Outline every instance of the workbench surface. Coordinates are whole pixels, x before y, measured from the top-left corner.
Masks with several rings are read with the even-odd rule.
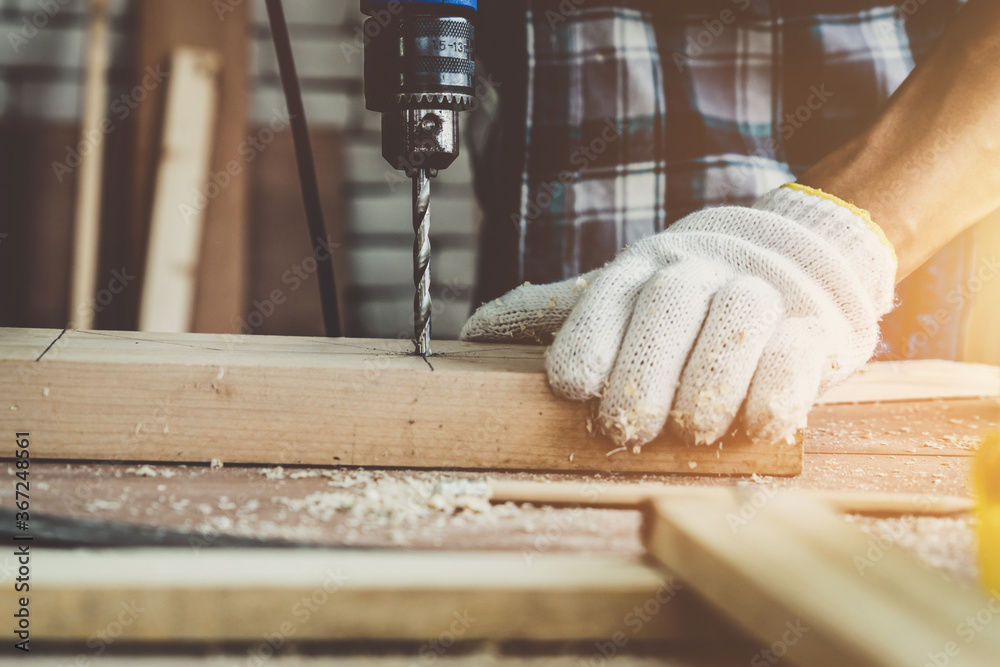
[[[223,537],[244,537],[320,545],[392,549],[517,551],[529,562],[559,552],[641,554],[639,511],[490,505],[474,497],[442,500],[434,494],[441,479],[483,480],[486,474],[468,471],[429,471],[260,466],[148,465],[133,463],[34,462],[32,510],[63,516],[189,531],[202,537],[195,547],[211,547]],[[488,473],[493,480],[635,482],[680,485],[759,485],[762,490],[777,488],[877,491],[966,496],[970,460],[983,430],[1000,421],[1000,399],[984,398],[816,407],[806,436],[804,474],[791,478],[675,475]],[[847,518],[874,535],[891,535],[892,543],[961,581],[972,581],[976,575],[971,517],[887,519]],[[747,664],[748,647],[712,648],[662,647],[636,641],[619,665],[669,665]],[[441,664],[525,664],[510,647],[474,646],[451,652]],[[398,655],[377,663],[367,663],[366,648],[340,646],[330,650],[361,665],[390,663],[401,656],[414,656],[419,647],[397,646]],[[594,652],[590,646],[536,647],[535,655],[560,656],[572,665]],[[195,656],[190,664],[238,664]],[[0,502],[7,506],[11,490],[0,486]],[[275,665],[314,664],[295,660]]]
[[[798,477],[724,477],[691,475],[567,474],[293,467],[162,465],[115,463],[33,463],[32,472],[35,488],[32,510],[69,516],[194,531],[207,535],[239,535],[335,546],[478,550],[531,550],[541,539],[547,550],[639,552],[638,512],[600,509],[489,507],[470,506],[450,514],[433,508],[434,483],[442,479],[597,481],[608,483],[659,483],[675,485],[731,485],[742,482],[780,488],[902,492],[966,496],[969,461],[983,429],[999,420],[1000,400],[968,399],[816,407],[806,436],[804,472]],[[0,497],[6,502],[11,489],[2,487]],[[558,539],[545,538],[558,526]]]

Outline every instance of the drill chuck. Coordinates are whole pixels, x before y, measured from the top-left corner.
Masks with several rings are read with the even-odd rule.
[[[365,49],[365,92],[367,109],[382,113],[383,155],[393,168],[404,170],[411,177],[417,170],[426,169],[432,175],[451,164],[458,156],[458,112],[472,108],[475,102],[475,37],[472,19],[476,6],[475,0],[413,0],[409,2],[368,0],[361,7],[369,16],[364,29],[369,39]]]
[[[382,155],[394,168],[402,170],[413,179],[414,275],[414,340],[416,353],[426,358],[431,354],[430,192],[430,179],[457,159],[459,149],[459,112],[473,107],[475,100],[475,38],[472,18],[476,9],[476,0],[362,0],[362,10],[369,15],[363,30],[369,39],[365,47],[364,79],[367,109],[382,113]]]
[[[386,16],[369,18],[366,23],[366,34],[378,33],[368,43],[365,53],[365,87],[367,109],[383,113],[412,108],[446,108],[458,110],[468,109],[473,105],[475,72],[474,53],[474,27],[468,16],[441,14],[447,12],[468,10],[443,10],[432,4],[430,9],[409,9],[405,5],[387,26],[381,26]]]

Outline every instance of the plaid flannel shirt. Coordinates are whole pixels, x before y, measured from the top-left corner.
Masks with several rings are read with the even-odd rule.
[[[486,213],[478,297],[486,300],[521,282],[547,283],[574,276],[605,264],[622,247],[657,232],[695,210],[724,204],[749,205],[765,192],[790,181],[859,132],[870,122],[959,11],[963,0],[910,0],[896,4],[864,0],[493,0],[484,1],[486,13],[508,14],[494,29],[508,31],[506,37],[490,41],[491,18],[487,21],[483,55],[489,67],[501,60],[500,111],[493,120],[502,129],[478,132],[477,185]],[[909,281],[917,290],[938,289],[942,295],[972,268],[968,238],[963,236]],[[900,287],[904,316],[891,317],[882,328],[898,356],[953,356],[959,333],[937,331],[929,348],[903,350],[922,314],[906,312],[906,283]]]

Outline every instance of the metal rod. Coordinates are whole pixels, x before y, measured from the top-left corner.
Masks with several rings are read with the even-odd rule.
[[[416,354],[426,358],[432,355],[430,346],[431,330],[431,302],[430,287],[431,283],[430,264],[431,249],[429,235],[431,213],[430,208],[430,179],[427,170],[419,169],[413,177],[413,222],[415,237],[413,250],[414,264],[414,283],[416,290],[414,301],[414,326]]]
[[[324,246],[331,248],[323,217],[319,191],[303,102],[281,0],[266,0],[266,7],[278,62],[280,77],[289,113],[302,194],[312,250],[318,266],[317,275],[325,332],[328,337],[338,337],[342,335],[332,253],[325,251]]]

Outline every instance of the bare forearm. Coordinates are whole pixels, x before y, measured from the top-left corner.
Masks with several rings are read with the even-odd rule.
[[[899,258],[897,281],[910,273],[953,237],[1000,206],[1000,66],[1000,3],[993,0],[971,0],[925,63],[918,67],[891,99],[882,115],[866,132],[815,165],[799,179],[801,183],[828,191],[869,211],[895,247]]]

